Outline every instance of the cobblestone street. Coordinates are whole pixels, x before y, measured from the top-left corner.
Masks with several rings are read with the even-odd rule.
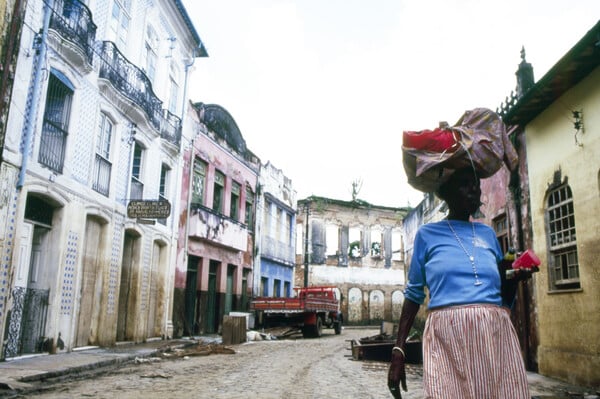
[[[251,342],[234,346],[236,354],[217,354],[173,360],[164,360],[128,366],[115,370],[108,375],[77,381],[63,382],[42,393],[36,394],[36,398],[92,397],[101,398],[242,398],[390,398],[386,385],[387,363],[356,361],[352,360],[349,340],[377,334],[379,330],[363,329],[345,329],[341,335],[334,335],[333,330],[324,330],[323,336],[318,339],[280,340]],[[403,398],[420,398],[420,368],[412,368],[408,383],[410,391]]]
[[[41,382],[42,391],[36,393],[28,392],[26,397],[45,398],[82,398],[87,397],[112,399],[131,398],[219,398],[223,399],[248,398],[274,399],[317,398],[391,398],[386,386],[388,363],[352,360],[350,340],[376,335],[380,330],[345,328],[341,335],[334,335],[333,330],[325,330],[320,339],[299,339],[256,341],[232,346],[235,354],[215,354],[172,359],[146,358],[137,364],[130,363],[123,367],[115,367],[108,373],[51,384]],[[567,393],[576,394],[570,397],[598,397],[582,395],[584,391],[533,373],[528,373],[532,397],[568,397]],[[407,378],[408,392],[401,392],[404,399],[422,399],[422,367],[407,364]]]

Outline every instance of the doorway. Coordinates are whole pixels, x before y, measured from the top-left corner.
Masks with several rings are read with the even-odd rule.
[[[103,273],[101,261],[101,256],[104,239],[104,226],[107,224],[102,220],[92,216],[87,216],[82,264],[82,275],[79,296],[79,311],[75,346],[80,347],[90,345],[96,345],[98,338],[98,324],[99,326],[101,300],[103,288]]]
[[[140,235],[135,230],[127,230],[124,235],[123,252],[121,268],[121,275],[119,293],[119,299],[117,323],[117,341],[129,341],[134,339],[136,323],[136,314],[137,290],[138,268],[140,263],[141,241]]]

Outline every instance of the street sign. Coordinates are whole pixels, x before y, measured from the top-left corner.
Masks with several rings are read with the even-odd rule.
[[[128,203],[127,210],[127,216],[130,218],[166,218],[170,216],[171,208],[169,201],[165,200],[133,200]]]

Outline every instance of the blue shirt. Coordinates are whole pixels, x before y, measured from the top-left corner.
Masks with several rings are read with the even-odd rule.
[[[405,297],[418,304],[423,304],[425,297],[425,286],[429,291],[429,309],[446,306],[472,304],[489,304],[502,305],[500,279],[498,264],[502,259],[503,255],[494,231],[489,226],[479,223],[474,223],[475,231],[475,238],[473,246],[473,229],[470,222],[453,220],[449,221],[469,255],[464,251],[448,225],[448,220],[427,224],[420,227],[416,234],[405,293]],[[483,284],[475,285],[476,280],[469,256],[473,255],[479,280]]]

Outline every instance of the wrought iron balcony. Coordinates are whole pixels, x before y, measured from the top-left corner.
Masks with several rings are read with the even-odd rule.
[[[151,82],[142,70],[129,61],[123,56],[114,43],[107,41],[103,41],[101,47],[101,54],[99,77],[108,80],[116,90],[135,104],[142,109],[148,119],[150,125],[158,131],[161,129],[162,113],[162,101],[153,93]]]
[[[164,112],[163,118],[161,120],[161,138],[173,144],[178,147],[180,143],[181,139],[182,130],[181,123],[181,119],[173,114],[167,110],[163,110]]]
[[[50,21],[50,29],[58,33],[61,37],[77,47],[77,51],[81,52],[84,56],[88,68],[91,69],[93,58],[93,51],[97,27],[93,22],[91,12],[85,4],[77,0],[56,0],[54,3],[55,8],[52,13]],[[57,47],[59,51],[68,52],[69,46],[65,46],[63,41]]]
[[[62,174],[64,162],[66,143],[68,133],[60,127],[57,123],[47,119],[45,119],[43,124],[40,145],[40,149],[38,157],[38,162],[43,165],[60,174]]]

